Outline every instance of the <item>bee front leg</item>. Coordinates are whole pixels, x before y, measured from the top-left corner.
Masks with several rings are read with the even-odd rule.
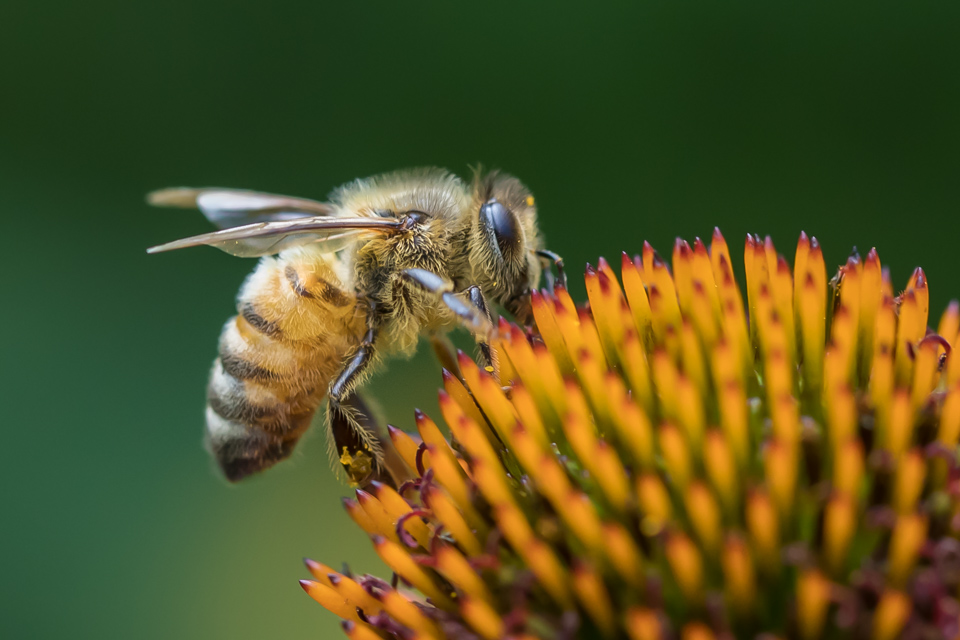
[[[541,260],[544,265],[548,267],[545,274],[545,278],[548,291],[553,292],[555,281],[552,271],[548,266],[552,265],[556,267],[560,283],[563,288],[567,289],[567,278],[564,269],[564,263],[562,257],[554,252],[547,250],[539,250],[535,253]]]
[[[404,277],[422,289],[437,296],[447,308],[451,310],[474,335],[479,345],[483,366],[493,368],[492,352],[488,342],[494,331],[494,324],[486,302],[479,287],[474,285],[465,290],[466,299],[453,291],[453,284],[444,278],[432,272],[421,269],[408,269],[403,271]]]

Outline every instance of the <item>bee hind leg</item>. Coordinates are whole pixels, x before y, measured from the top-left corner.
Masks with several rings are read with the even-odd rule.
[[[327,402],[327,414],[328,446],[332,464],[336,468],[338,463],[343,468],[351,485],[365,486],[375,480],[384,480],[384,446],[386,440],[379,438],[374,424],[363,402],[354,395],[354,389],[366,374],[375,357],[375,342],[378,331],[378,319],[375,303],[371,302],[368,312],[368,329],[363,340],[346,362],[329,387]]]
[[[338,403],[334,410],[328,412],[329,439],[335,450],[333,454],[344,469],[351,481],[364,489],[375,481],[397,488],[405,481],[413,479],[413,475],[377,422],[374,413],[360,395],[353,393]]]

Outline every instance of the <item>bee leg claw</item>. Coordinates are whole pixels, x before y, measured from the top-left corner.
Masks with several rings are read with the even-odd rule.
[[[567,279],[564,267],[564,263],[562,257],[552,251],[546,250],[539,250],[535,253],[547,265],[552,264],[557,270],[557,277],[559,278],[560,286],[567,289]],[[556,281],[553,275],[552,271],[548,270],[545,275],[548,291],[553,292],[554,286]]]
[[[493,326],[493,320],[485,299],[479,286],[473,285],[464,290],[469,300],[474,307],[481,312],[491,327]],[[494,364],[495,355],[487,341],[478,337],[478,345],[482,360],[481,365],[484,367],[492,367],[496,368]]]

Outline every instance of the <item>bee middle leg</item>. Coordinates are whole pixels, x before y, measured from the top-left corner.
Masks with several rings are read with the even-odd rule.
[[[404,277],[424,290],[438,296],[445,306],[453,312],[474,335],[477,341],[484,367],[493,367],[493,353],[488,342],[494,331],[494,324],[487,304],[479,286],[475,285],[469,287],[460,294],[454,293],[452,283],[435,273],[421,269],[408,269],[403,272]]]

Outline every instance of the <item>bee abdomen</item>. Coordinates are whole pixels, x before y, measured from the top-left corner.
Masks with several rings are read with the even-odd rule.
[[[242,313],[229,321],[221,334],[219,356],[214,363],[207,392],[206,431],[206,444],[229,480],[235,481],[271,466],[290,455],[299,439],[308,428],[326,389],[321,373],[302,358],[296,348],[277,339],[277,334],[269,335]]]
[[[212,369],[207,396],[206,427],[208,447],[227,477],[233,481],[266,468],[289,456],[299,439],[308,428],[318,407],[324,399],[329,381],[339,368],[345,354],[358,340],[363,317],[357,314],[356,296],[343,290],[327,257],[304,247],[279,256],[262,260],[241,289],[236,316],[227,322],[221,334],[217,358]]]

